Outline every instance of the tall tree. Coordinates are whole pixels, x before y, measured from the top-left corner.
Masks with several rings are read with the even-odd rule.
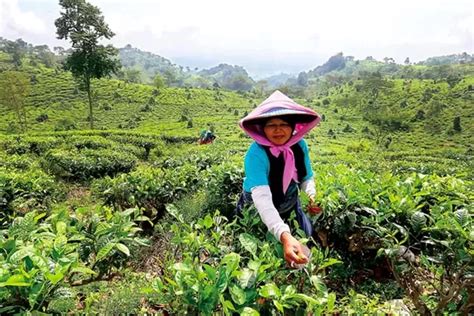
[[[164,78],[160,74],[156,74],[156,75],[153,82],[155,87],[159,89],[164,87],[165,86],[165,82]]]
[[[14,64],[16,68],[20,67],[22,63],[22,59],[24,56],[27,50],[27,44],[20,38],[13,42],[14,41],[6,41],[4,50],[9,54],[11,55],[13,64]]]
[[[60,14],[60,16],[55,22],[57,33],[59,39],[69,39],[72,46],[72,52],[67,58],[65,64],[66,70],[70,70],[73,75],[80,83],[80,88],[87,92],[89,105],[89,113],[90,129],[94,128],[93,110],[91,84],[91,80],[95,78],[98,79],[108,76],[118,71],[120,64],[116,57],[118,52],[112,45],[105,46],[98,43],[101,38],[110,39],[115,35],[105,22],[103,17],[99,8],[88,3],[84,0],[60,0],[59,3],[63,10]]]
[[[0,74],[0,103],[14,111],[17,117],[18,122],[22,131],[25,132],[27,128],[27,115],[25,107],[25,100],[29,93],[30,89],[30,78],[22,72],[14,71],[6,71],[1,73]]]
[[[140,83],[142,82],[141,78],[141,74],[140,70],[131,68],[125,70],[125,78],[127,82],[132,83]]]

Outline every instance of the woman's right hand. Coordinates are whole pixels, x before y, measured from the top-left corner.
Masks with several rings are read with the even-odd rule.
[[[303,251],[302,244],[288,232],[283,232],[280,238],[283,246],[284,258],[291,267],[295,264],[307,264],[308,260]]]

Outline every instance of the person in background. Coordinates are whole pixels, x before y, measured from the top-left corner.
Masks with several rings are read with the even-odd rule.
[[[216,137],[212,131],[210,130],[203,129],[200,133],[199,144],[208,144],[213,142]]]
[[[300,190],[304,191],[310,198],[310,210],[317,210],[314,204],[316,192],[307,144],[303,137],[320,122],[320,116],[314,111],[298,104],[279,91],[275,92],[250,113],[240,121],[239,125],[254,141],[250,146],[245,157],[245,178],[243,184],[243,191],[237,206],[236,212],[240,212],[245,204],[253,202],[263,222],[268,229],[283,246],[285,260],[292,266],[307,263],[308,259],[304,252],[304,247],[292,234],[287,222],[292,212],[296,212],[296,218],[300,227],[309,238],[313,231],[311,222],[301,207],[298,195]]]

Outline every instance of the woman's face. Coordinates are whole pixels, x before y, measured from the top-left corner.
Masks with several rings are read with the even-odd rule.
[[[284,145],[291,138],[292,134],[292,126],[287,122],[279,118],[273,118],[268,120],[264,126],[264,131],[265,135],[269,141],[276,145]]]

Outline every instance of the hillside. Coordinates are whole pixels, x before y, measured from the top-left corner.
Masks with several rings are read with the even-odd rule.
[[[365,73],[362,77],[349,80],[345,77],[327,75],[309,79],[307,86],[295,93],[290,89],[286,93],[323,114],[325,119],[312,137],[319,143],[323,144],[321,155],[329,148],[335,152],[346,151],[349,146],[362,146],[359,150],[370,150],[362,145],[365,140],[389,151],[386,158],[400,160],[400,165],[409,165],[404,160],[429,163],[431,169],[442,163],[461,168],[465,165],[456,166],[456,159],[472,152],[474,128],[473,92],[474,76],[467,76],[455,80],[407,79],[391,79]],[[94,113],[97,128],[103,130],[127,130],[195,138],[203,127],[213,126],[221,140],[238,143],[242,134],[236,123],[266,96],[260,91],[235,93],[218,87],[205,89],[172,87],[156,89],[148,85],[129,83],[115,79],[102,79],[93,82],[94,96]],[[70,74],[57,69],[52,69],[40,64],[35,66],[26,60],[19,70],[27,75],[31,83],[31,91],[26,100],[28,131],[33,132],[79,130],[88,128],[87,96],[75,84]],[[4,133],[14,133],[19,131],[16,115],[11,109],[1,104],[5,119],[0,122],[0,130]],[[224,65],[203,71],[203,75],[224,78],[227,71],[245,71]],[[8,53],[0,56],[1,67],[13,67]],[[463,70],[472,69],[471,65],[463,65]],[[416,66],[425,67],[426,71],[434,71],[428,66]],[[468,163],[472,163],[472,158],[463,158]],[[397,155],[397,151],[405,152],[405,156]],[[456,119],[460,125],[454,129]],[[374,65],[379,65],[373,61],[367,61]]]
[[[213,68],[200,70],[192,69],[174,64],[169,60],[153,53],[142,51],[129,45],[119,50],[119,56],[124,69],[125,79],[127,76],[127,72],[131,70],[139,71],[141,75],[136,81],[146,83],[151,83],[156,75],[161,75],[169,86],[187,87],[209,88],[215,85],[232,90],[236,90],[249,91],[253,85],[253,81],[242,67],[238,66],[233,66],[225,64],[221,64]]]
[[[471,64],[399,66],[372,60],[356,61],[342,55],[336,57],[336,65],[326,64],[285,84],[280,89],[298,102],[322,114],[322,123],[305,137],[317,188],[315,202],[320,212],[309,217],[316,233],[309,237],[311,255],[305,269],[293,269],[285,262],[281,244],[269,233],[252,206],[236,217],[234,211],[242,190],[244,156],[252,140],[239,129],[238,121],[269,95],[262,81],[255,83],[256,89],[238,86],[240,91],[231,91],[228,84],[252,83],[242,67],[223,64],[200,72],[183,71],[183,80],[202,78],[205,88],[181,87],[169,78],[163,86],[134,83],[137,73],[125,72],[117,77],[91,81],[95,130],[89,130],[87,95],[44,47],[27,47],[23,55],[0,48],[0,240],[0,313],[169,314],[183,315],[242,314],[259,315],[296,314],[337,315],[350,312],[359,315],[411,313],[428,314],[455,314],[469,309],[470,295],[467,281],[471,277],[474,149],[474,78]],[[181,69],[164,58],[148,66],[148,70],[181,73]],[[213,129],[218,138],[211,145],[197,145],[200,130]],[[156,57],[127,48],[136,57],[129,59],[131,69]],[[295,223],[292,234],[305,243],[307,239]],[[301,207],[307,211],[308,197],[301,193]]]

